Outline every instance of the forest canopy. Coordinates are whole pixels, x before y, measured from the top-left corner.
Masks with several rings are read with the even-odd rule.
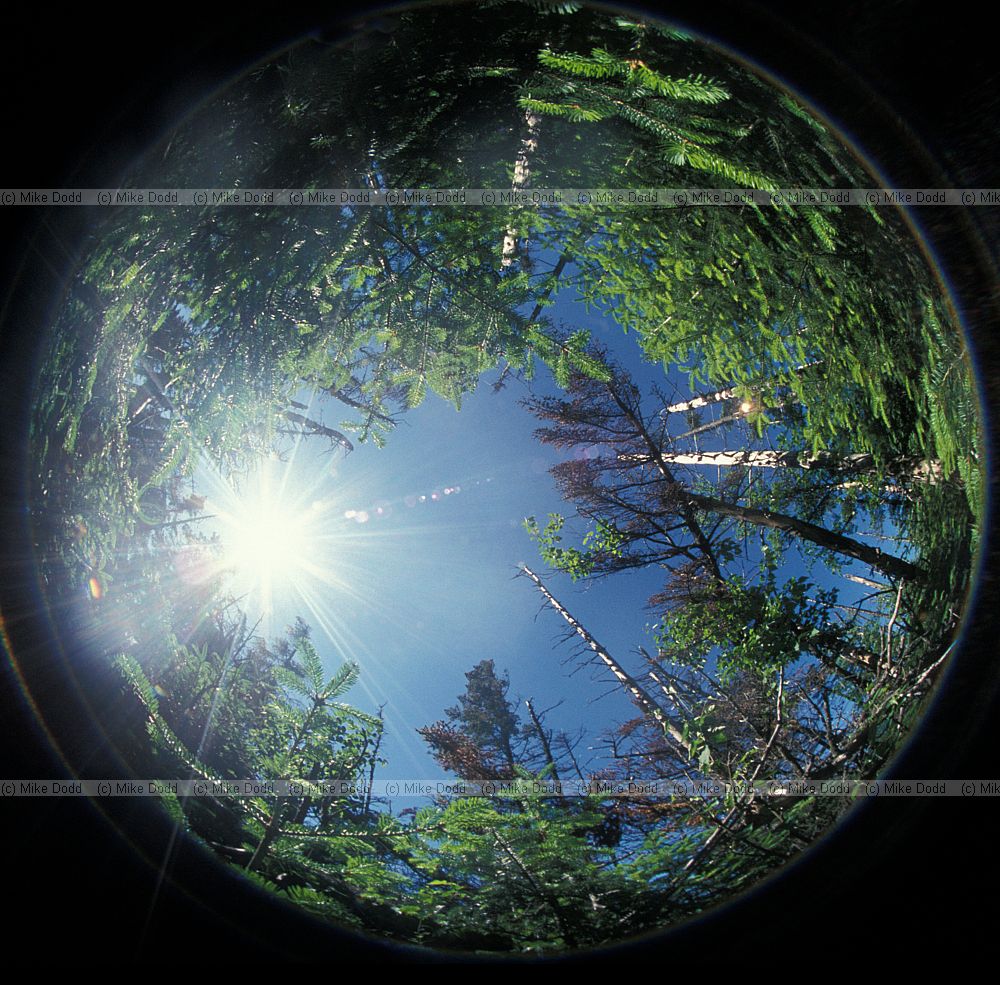
[[[984,508],[980,412],[959,322],[947,293],[900,214],[878,206],[750,204],[671,208],[583,203],[537,206],[347,205],[110,207],[102,211],[47,338],[33,410],[31,504],[41,580],[53,606],[73,613],[96,652],[120,754],[136,777],[259,783],[259,796],[164,796],[164,805],[187,835],[266,890],[345,927],[428,947],[460,951],[551,953],[599,946],[672,925],[726,900],[802,852],[851,808],[851,794],[797,796],[791,790],[875,777],[910,734],[950,654],[971,582]],[[656,21],[569,4],[500,2],[392,11],[340,44],[312,38],[254,69],[192,114],[128,178],[134,188],[862,188],[872,181],[841,138],[801,104],[712,47]],[[374,490],[400,479],[394,448],[411,447],[412,488],[394,498]],[[417,478],[454,455],[466,457],[469,480]],[[397,792],[419,769],[435,788],[409,800]],[[446,502],[464,521],[414,520]],[[491,619],[505,627],[485,645],[473,624]],[[472,590],[489,563],[496,597]],[[405,665],[365,656],[406,647]],[[519,472],[506,468],[508,448],[530,461]]]

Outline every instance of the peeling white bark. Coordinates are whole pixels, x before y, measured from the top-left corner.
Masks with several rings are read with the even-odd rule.
[[[542,118],[530,110],[525,113],[526,128],[515,163],[512,185],[513,191],[520,191],[527,187],[530,181],[530,171],[531,159],[538,147],[538,129]],[[512,265],[517,257],[518,229],[509,226],[505,232],[502,249],[501,266],[505,268]]]

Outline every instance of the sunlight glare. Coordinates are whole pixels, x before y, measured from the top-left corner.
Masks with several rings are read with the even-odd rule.
[[[272,581],[288,577],[295,572],[307,548],[305,531],[307,518],[267,500],[250,505],[233,525],[227,555],[233,565],[263,580]]]
[[[272,612],[275,592],[291,591],[313,566],[311,558],[320,510],[316,509],[316,500],[306,506],[285,493],[284,482],[274,484],[269,468],[265,467],[250,479],[238,494],[234,491],[225,511],[221,513],[224,568],[232,572],[235,584],[257,597],[264,613]]]

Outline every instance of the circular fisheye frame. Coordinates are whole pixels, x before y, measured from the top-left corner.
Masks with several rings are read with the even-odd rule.
[[[639,10],[513,0],[505,3],[401,6],[370,15],[345,32],[308,34],[197,102],[105,185],[14,201],[74,212],[75,238],[60,241],[58,295],[27,298],[44,312],[25,379],[21,576],[29,601],[4,613],[19,711],[54,755],[44,779],[4,781],[11,809],[127,836],[108,857],[114,894],[139,898],[135,948],[187,907],[250,946],[288,926],[283,946],[328,934],[385,957],[562,957],[706,926],[730,911],[773,915],[775,879],[801,879],[803,857],[828,874],[837,839],[912,801],[996,793],[972,777],[894,778],[914,737],[947,735],[931,701],[961,646],[988,524],[984,415],[963,318],[975,320],[924,238],[946,230],[912,205],[965,214],[961,189],[890,191],[837,128],[789,89],[719,45]]]

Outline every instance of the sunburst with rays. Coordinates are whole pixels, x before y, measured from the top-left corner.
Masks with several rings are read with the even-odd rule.
[[[310,484],[302,484],[301,470],[294,470],[293,463],[273,457],[265,459],[249,474],[237,482],[228,481],[214,472],[204,480],[212,503],[220,548],[217,571],[227,576],[231,593],[243,600],[243,608],[269,623],[279,600],[297,601],[309,596],[317,582],[336,589],[345,587],[334,571],[332,561],[335,515],[332,501],[321,496],[322,475]]]

